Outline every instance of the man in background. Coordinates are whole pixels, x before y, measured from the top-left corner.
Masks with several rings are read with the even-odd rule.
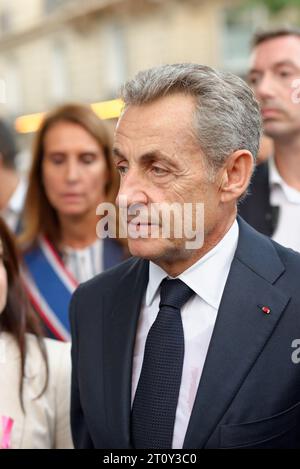
[[[248,81],[260,103],[265,134],[273,139],[274,145],[273,153],[268,161],[258,166],[252,180],[248,197],[240,204],[239,212],[246,221],[259,231],[271,237],[276,241],[283,245],[300,252],[300,89],[300,30],[294,29],[280,29],[257,34],[254,39]]]
[[[16,168],[17,146],[15,140],[15,136],[12,130],[8,124],[2,120],[0,120],[0,209],[1,215],[13,232],[18,232],[20,228],[20,219],[23,208],[24,200],[26,194],[27,186],[26,182],[22,176],[20,176]]]

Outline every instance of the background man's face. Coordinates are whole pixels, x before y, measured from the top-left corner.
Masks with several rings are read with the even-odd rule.
[[[293,81],[300,78],[300,38],[295,36],[286,36],[267,40],[256,47],[253,52],[251,59],[251,64],[248,79],[261,105],[265,133],[276,140],[277,139],[289,137],[300,132],[300,104],[294,103],[292,98],[295,92],[299,99],[299,93],[292,86]]]
[[[117,202],[120,206],[121,195],[127,198],[127,206],[134,204],[148,207],[153,203],[167,203],[204,202],[205,218],[205,231],[212,229],[215,222],[218,200],[218,192],[213,184],[208,179],[203,159],[203,155],[192,133],[195,103],[192,97],[175,94],[146,105],[128,107],[120,118],[116,131],[114,152],[116,165],[121,173],[121,182]],[[167,239],[140,238],[136,239],[129,238],[129,248],[132,254],[156,261],[163,260],[168,261],[188,258],[191,254],[185,248],[185,239],[176,239],[172,236]],[[158,225],[158,230],[161,230],[161,220],[157,219],[153,223]]]

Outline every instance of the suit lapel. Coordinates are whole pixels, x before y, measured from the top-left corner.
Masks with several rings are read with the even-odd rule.
[[[106,270],[117,264],[123,260],[124,260],[123,252],[121,244],[118,243],[115,239],[107,237],[103,239],[103,262],[104,270]]]
[[[284,268],[271,241],[256,232],[239,218],[239,226],[240,230],[238,247],[232,264],[223,295],[195,401],[184,443],[184,448],[203,448],[228,408],[273,331],[290,298],[273,284],[283,272]],[[263,313],[262,306],[268,306],[271,310],[270,314]]]
[[[104,302],[104,318],[103,339],[106,361],[104,365],[104,375],[105,397],[109,430],[115,441],[112,447],[125,448],[130,448],[130,429],[131,395],[132,363],[136,331],[141,305],[148,281],[148,261],[135,260],[127,272],[114,287],[113,291]],[[112,296],[114,300],[112,305]]]

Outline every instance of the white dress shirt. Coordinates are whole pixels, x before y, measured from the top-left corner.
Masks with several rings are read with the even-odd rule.
[[[175,421],[172,448],[177,449],[182,448],[205,361],[213,331],[219,307],[233,258],[237,247],[239,230],[236,220],[221,241],[211,250],[197,262],[177,277],[187,284],[196,294],[184,305],[181,311],[185,342],[185,351],[181,383]],[[132,404],[134,398],[142,366],[146,339],[149,331],[158,314],[160,297],[159,288],[161,281],[169,274],[151,261],[149,267],[149,280],[139,319],[136,338],[133,361],[132,390]]]
[[[270,194],[270,201],[272,206],[280,206],[280,211],[279,216],[278,225],[272,237],[272,239],[286,247],[292,248],[296,251],[300,252],[300,191],[297,190],[291,187],[284,181],[279,173],[273,158],[270,158],[268,163],[269,165],[269,178],[271,191]]]

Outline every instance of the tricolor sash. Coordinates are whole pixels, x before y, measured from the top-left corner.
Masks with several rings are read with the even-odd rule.
[[[66,268],[61,258],[51,243],[44,237],[40,237],[37,245],[28,252],[24,253],[24,266],[22,272],[26,290],[33,306],[47,327],[54,336],[56,338],[63,341],[71,341],[70,328],[68,316],[69,303],[72,295],[78,284],[71,274]]]

